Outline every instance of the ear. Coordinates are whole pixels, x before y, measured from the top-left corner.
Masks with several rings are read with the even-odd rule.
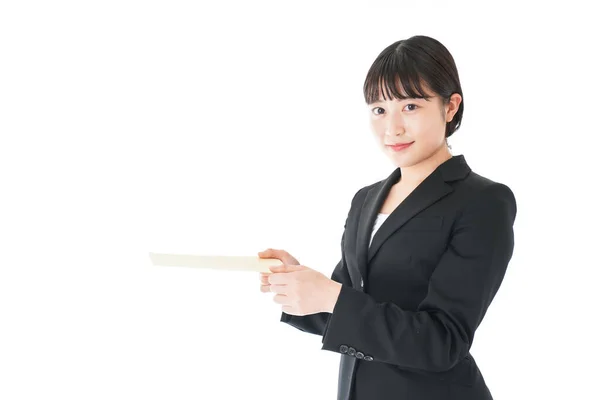
[[[458,110],[460,104],[462,100],[462,97],[457,93],[452,94],[452,95],[448,101],[447,105],[445,107],[446,110],[445,119],[447,123],[451,121]]]

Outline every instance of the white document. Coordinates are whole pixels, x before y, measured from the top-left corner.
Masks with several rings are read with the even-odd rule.
[[[153,264],[159,266],[177,266],[216,269],[238,271],[271,272],[269,267],[274,266],[283,265],[279,259],[267,258],[261,258],[257,256],[225,256],[203,255],[167,254],[150,252],[150,257]]]

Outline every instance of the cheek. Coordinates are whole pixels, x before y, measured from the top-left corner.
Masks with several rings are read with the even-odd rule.
[[[380,130],[382,125],[381,120],[370,119],[369,122],[369,124],[372,130],[375,132]]]
[[[445,123],[439,119],[439,115],[431,116],[427,118],[422,118],[418,120],[415,120],[410,124],[408,132],[411,132],[414,136],[419,138],[424,141],[429,142],[433,142],[437,141],[440,134],[440,132],[444,132],[445,127]]]
[[[375,137],[383,137],[384,135],[384,126],[378,121],[371,121],[370,124],[371,131]]]

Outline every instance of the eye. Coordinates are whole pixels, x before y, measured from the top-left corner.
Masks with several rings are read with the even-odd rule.
[[[371,111],[376,115],[382,115],[385,110],[381,107],[374,107]],[[413,103],[412,103],[405,105],[405,109],[408,108],[410,108],[406,111],[415,111],[419,106]],[[378,110],[381,110],[381,112],[378,112]]]
[[[376,110],[380,110],[384,111],[384,109],[380,107],[376,107],[372,109],[372,111],[375,115],[379,115],[381,114],[374,111]]]

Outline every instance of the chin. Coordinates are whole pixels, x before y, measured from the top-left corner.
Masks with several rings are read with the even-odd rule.
[[[394,165],[395,165],[400,168],[410,167],[411,166],[416,164],[414,158],[409,155],[392,155],[390,158]]]

